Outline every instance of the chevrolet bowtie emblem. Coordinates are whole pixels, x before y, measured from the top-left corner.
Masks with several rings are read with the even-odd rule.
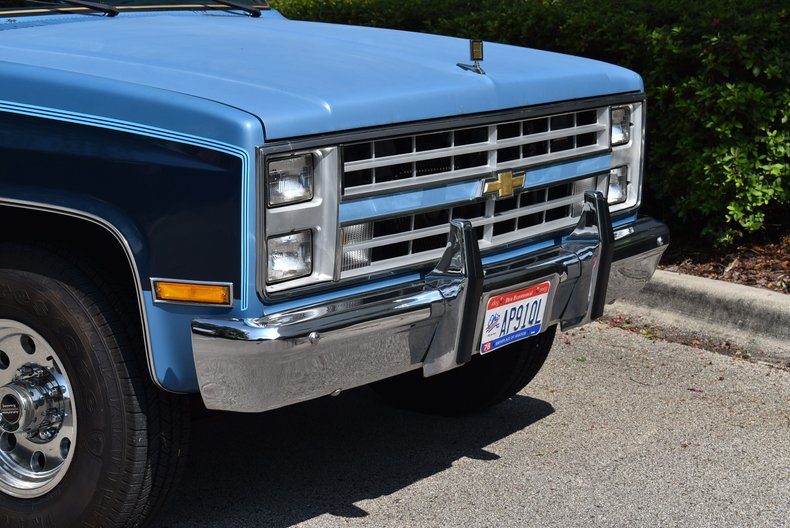
[[[484,186],[483,195],[496,192],[497,192],[500,199],[512,196],[514,189],[518,189],[524,185],[525,177],[523,173],[520,175],[516,176],[510,171],[498,173],[496,181],[486,181]]]

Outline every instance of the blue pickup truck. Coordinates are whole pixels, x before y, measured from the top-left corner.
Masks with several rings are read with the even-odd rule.
[[[421,34],[287,20],[264,3],[224,0],[201,3],[148,0],[0,0],[0,369],[0,526],[139,526],[154,516],[175,484],[184,459],[191,402],[198,394],[207,409],[258,413],[367,384],[393,404],[437,414],[473,413],[511,397],[532,380],[550,351],[556,328],[576,328],[601,316],[605,302],[636,292],[651,276],[669,240],[665,225],[637,214],[641,194],[646,102],[641,77],[626,69],[586,59],[504,45]]]

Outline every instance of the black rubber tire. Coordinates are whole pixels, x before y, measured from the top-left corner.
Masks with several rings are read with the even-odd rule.
[[[18,499],[0,492],[0,526],[11,528],[26,526],[67,527],[142,527],[162,506],[181,473],[186,456],[189,422],[188,398],[163,392],[154,387],[149,377],[133,299],[117,294],[117,289],[86,264],[65,254],[27,245],[1,244],[0,249],[0,318],[17,320],[36,330],[57,352],[71,381],[78,424],[74,457],[62,481],[49,493],[34,499]]]
[[[474,355],[469,363],[448,372],[425,378],[419,369],[372,384],[372,388],[387,402],[398,407],[433,414],[449,416],[478,412],[511,398],[526,386],[540,370],[551,348],[555,334],[556,326],[552,326],[539,335],[512,344],[485,355]]]

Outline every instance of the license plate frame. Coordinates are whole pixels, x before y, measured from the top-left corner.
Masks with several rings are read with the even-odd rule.
[[[508,345],[538,334],[546,328],[546,316],[549,312],[557,284],[550,277],[524,285],[517,285],[492,293],[484,298],[482,319],[479,323],[480,333],[478,352],[483,355]]]

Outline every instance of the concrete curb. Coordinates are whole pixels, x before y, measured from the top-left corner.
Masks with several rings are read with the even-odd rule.
[[[616,302],[606,308],[607,316],[622,313],[640,316],[654,320],[660,324],[668,324],[686,330],[697,331],[733,342],[771,357],[779,359],[790,359],[790,295],[722,281],[658,270],[642,291],[632,298]]]

